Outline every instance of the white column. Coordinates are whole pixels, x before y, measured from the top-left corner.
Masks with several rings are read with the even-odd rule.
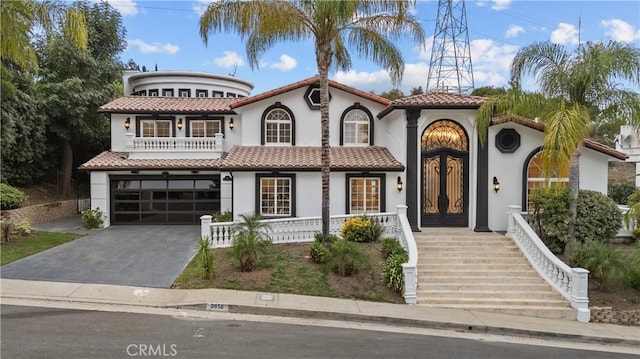
[[[134,147],[134,142],[135,134],[131,133],[128,132],[126,135],[125,149],[129,152],[133,151]]]
[[[512,237],[515,232],[516,226],[515,220],[514,219],[514,215],[521,212],[521,206],[517,205],[510,205],[509,204],[507,213],[508,217],[508,224],[506,236],[508,237]]]
[[[589,271],[582,268],[573,268],[572,271],[571,294],[571,305],[577,312],[577,321],[586,323],[590,321],[590,310],[588,306],[588,277]]]
[[[210,230],[213,216],[211,215],[204,215],[200,217],[201,221],[201,238],[206,238],[211,239],[211,234]]]

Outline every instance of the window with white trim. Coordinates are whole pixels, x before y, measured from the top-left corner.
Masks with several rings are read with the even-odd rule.
[[[369,138],[369,115],[363,110],[358,108],[354,108],[347,113],[344,118],[343,130],[344,142],[345,145],[367,145],[370,143]]]
[[[262,216],[292,216],[292,183],[293,179],[290,177],[262,177],[258,180],[260,184],[259,188],[260,198],[259,209]]]
[[[265,122],[265,144],[291,144],[291,136],[292,120],[288,112],[281,108],[275,108],[266,115]]]
[[[140,123],[141,128],[140,131],[140,137],[172,137],[172,120],[141,120]]]
[[[221,133],[221,120],[189,120],[190,130],[190,137],[213,137],[217,133]]]
[[[378,177],[350,177],[349,180],[349,213],[353,214],[374,213],[380,212],[381,208],[381,179]]]

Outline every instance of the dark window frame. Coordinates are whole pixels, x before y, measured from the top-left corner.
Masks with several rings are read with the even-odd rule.
[[[206,89],[196,89],[195,92],[196,90],[195,94],[197,98],[205,97],[209,97],[208,96],[209,91]],[[202,94],[204,94],[204,96],[199,96]]]
[[[225,97],[224,92],[222,91],[218,91],[212,90],[211,93],[211,97],[216,98],[221,98]]]
[[[172,88],[170,89],[162,89],[162,96],[165,97],[173,97],[174,95],[174,89]]]
[[[157,89],[149,89],[148,92],[148,96],[153,97],[159,97],[159,90]]]
[[[156,121],[160,120],[161,121],[171,121],[171,128],[172,136],[166,138],[171,138],[176,137],[176,116],[136,116],[136,137],[141,137],[140,131],[141,129],[141,121],[147,121],[151,120]]]
[[[221,131],[220,131],[224,136],[225,134],[225,124],[224,117],[222,116],[209,117],[207,116],[196,117],[190,116],[192,117],[185,117],[185,123],[186,121],[185,128],[186,132],[185,133],[186,137],[191,137],[191,122],[194,121],[219,121],[220,123],[220,127]]]
[[[259,214],[266,218],[272,219],[279,218],[287,218],[296,217],[296,173],[289,173],[285,174],[281,173],[256,173],[255,178],[255,212],[253,213]],[[289,200],[290,212],[292,212],[288,215],[266,215],[262,214],[261,209],[261,199],[262,195],[261,190],[261,180],[264,178],[270,178],[277,179],[288,178],[290,181],[290,188],[291,192]]]
[[[269,113],[273,110],[277,109],[281,109],[285,111],[289,116],[291,120],[291,127],[290,141],[289,145],[295,146],[295,117],[291,109],[280,102],[276,102],[276,103],[266,108],[263,112],[261,118],[261,145],[266,145],[266,118]],[[288,145],[285,143],[277,143],[276,145]]]
[[[178,91],[178,97],[191,97],[191,89],[183,88],[179,88]],[[182,96],[182,93],[185,92],[187,93],[187,96]]]
[[[374,146],[374,125],[373,116],[371,112],[367,107],[363,106],[358,102],[351,106],[345,109],[342,114],[340,120],[340,145],[344,147],[344,129],[345,123],[344,123],[346,115],[351,111],[356,109],[361,110],[365,112],[369,119],[369,146]]]
[[[370,173],[362,172],[360,173],[349,173],[345,174],[345,191],[346,195],[345,200],[345,213],[350,215],[351,211],[351,179],[358,178],[377,178],[380,180],[379,193],[380,208],[379,209],[380,212],[386,212],[386,173]]]

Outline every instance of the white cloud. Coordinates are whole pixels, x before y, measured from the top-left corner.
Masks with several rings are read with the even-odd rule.
[[[606,30],[606,35],[610,36],[614,41],[618,41],[630,43],[637,39],[640,39],[640,30],[636,30],[634,26],[622,20],[616,19],[610,19],[601,21],[600,26]]]
[[[424,46],[417,46],[413,49],[418,54],[417,58],[421,60],[423,60],[430,61],[432,49],[433,47],[433,36],[429,36],[429,37],[425,39]]]
[[[123,16],[132,16],[138,13],[137,3],[132,0],[107,0],[107,2]]]
[[[565,44],[578,45],[579,41],[578,38],[579,34],[578,30],[574,25],[563,23],[559,23],[558,28],[551,33],[551,39],[550,37],[551,42],[559,44],[566,45]]]
[[[500,45],[495,44],[491,39],[477,39],[471,41],[470,45],[473,69],[474,77],[475,87],[484,86],[504,86],[508,81],[508,74],[511,62],[518,49],[518,46],[506,44]]]
[[[510,38],[518,36],[518,34],[522,33],[525,31],[523,27],[518,25],[510,25],[505,34],[507,38]]]
[[[511,2],[511,0],[493,0],[493,7],[492,5],[491,9],[498,11],[507,9]]]
[[[137,47],[141,53],[160,53],[172,55],[178,52],[180,48],[176,45],[168,43],[163,44],[155,42],[150,44],[146,43],[142,40],[138,39],[128,40],[128,47]]]
[[[245,65],[244,61],[240,55],[233,51],[224,51],[222,57],[215,58],[211,61],[206,61],[203,65],[207,66],[209,65],[213,65],[224,68],[228,68],[241,67]]]
[[[192,10],[197,13],[198,17],[202,16],[207,7],[212,1],[210,0],[197,0],[196,2],[192,4]]]
[[[297,61],[289,55],[284,54],[280,56],[280,62],[268,65],[270,66],[268,67],[284,71],[289,71],[297,67]]]

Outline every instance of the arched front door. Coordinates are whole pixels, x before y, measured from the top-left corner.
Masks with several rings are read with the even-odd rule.
[[[458,124],[449,120],[439,120],[429,125],[423,132],[421,141],[422,159],[422,187],[421,224],[426,227],[433,226],[464,227],[468,226],[468,138],[464,129]]]

